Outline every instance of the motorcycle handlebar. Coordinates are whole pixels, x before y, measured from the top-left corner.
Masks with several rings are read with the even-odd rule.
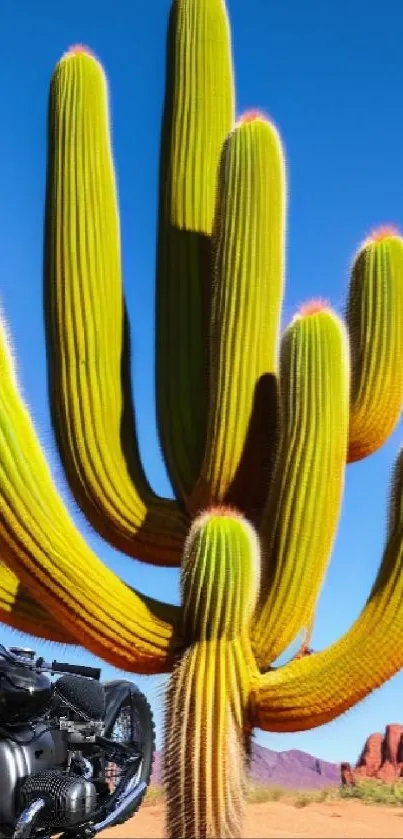
[[[96,668],[53,661],[51,665],[51,671],[54,673],[68,673],[82,676],[96,680],[99,680],[101,675],[101,668]]]
[[[30,653],[28,657],[23,658],[15,651],[7,648],[0,643],[0,656],[14,663],[23,665],[37,670],[48,671],[52,673],[67,673],[79,675],[99,681],[101,676],[101,669],[90,667],[54,661],[50,664],[42,658],[38,658],[36,662],[33,659],[32,651],[22,650],[18,650],[21,654]]]

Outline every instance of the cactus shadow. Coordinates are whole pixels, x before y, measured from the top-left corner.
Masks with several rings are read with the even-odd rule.
[[[255,525],[259,526],[263,508],[267,498],[275,463],[279,438],[279,390],[277,376],[268,372],[260,377],[255,388],[252,411],[241,459],[226,499],[227,503],[241,509]]]
[[[134,485],[142,495],[154,495],[142,463],[138,442],[137,427],[134,404],[131,371],[131,331],[126,301],[123,296],[123,320],[121,366],[120,372],[121,378],[122,410],[120,426],[120,440],[121,450],[130,476]]]

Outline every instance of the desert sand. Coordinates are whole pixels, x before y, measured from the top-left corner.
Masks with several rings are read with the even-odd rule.
[[[368,805],[353,801],[338,801],[334,802],[314,803],[298,810],[292,803],[276,802],[268,802],[248,805],[244,834],[245,839],[269,839],[279,837],[290,839],[300,837],[308,837],[314,839],[381,839],[391,839],[403,836],[403,809]],[[105,839],[161,839],[164,835],[164,805],[159,803],[142,807],[135,817],[125,825],[105,831],[99,835]]]

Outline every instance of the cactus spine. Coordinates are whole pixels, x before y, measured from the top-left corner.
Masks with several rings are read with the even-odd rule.
[[[121,277],[118,208],[110,139],[106,82],[100,62],[81,48],[69,51],[57,65],[50,89],[45,244],[45,306],[51,412],[60,454],[75,498],[94,527],[116,547],[146,562],[182,566],[182,601],[179,608],[150,599],[129,588],[97,559],[79,534],[63,506],[20,393],[5,325],[0,324],[0,558],[0,607],[4,622],[35,634],[82,645],[111,663],[141,673],[170,672],[166,732],[167,833],[187,839],[240,836],[245,782],[245,758],[252,726],[278,731],[303,730],[332,720],[402,668],[403,455],[396,464],[386,546],[379,574],[363,612],[343,638],[325,651],[298,659],[278,670],[262,673],[302,628],[312,628],[316,601],[329,558],[338,520],[346,462],[362,458],[380,446],[397,422],[403,402],[403,240],[396,232],[372,236],[356,257],[351,278],[346,331],[339,317],[321,304],[303,309],[282,336],[280,370],[277,363],[283,282],[285,187],[283,154],[278,133],[268,120],[254,113],[235,127],[232,123],[233,89],[228,21],[223,0],[173,0],[170,21],[167,84],[161,150],[156,339],[158,421],[163,450],[175,490],[174,502],[153,494],[141,464],[136,439],[129,370],[129,333]]]

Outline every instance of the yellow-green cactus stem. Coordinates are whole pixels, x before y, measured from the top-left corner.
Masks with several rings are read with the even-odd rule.
[[[91,523],[103,537],[118,549],[136,558],[162,565],[178,565],[187,528],[186,520],[174,502],[158,499],[152,492],[144,475],[137,446],[128,373],[128,329],[122,290],[119,218],[110,136],[106,78],[99,62],[83,48],[77,47],[67,52],[55,69],[50,88],[45,246],[45,306],[51,412],[59,449],[70,485],[77,501]]]
[[[212,503],[224,501],[240,469],[247,478],[238,502],[242,509],[253,509],[253,498],[267,488],[268,439],[258,439],[250,461],[242,464],[257,392],[265,380],[275,380],[277,375],[279,332],[284,276],[285,190],[285,168],[280,138],[274,126],[263,117],[254,112],[242,118],[225,143],[221,159],[214,239],[214,289],[212,302],[210,368],[210,401],[207,443],[199,480],[192,499],[192,507],[197,511]],[[261,417],[262,429],[269,429],[271,405],[264,405],[268,415]]]
[[[253,528],[235,511],[217,508],[209,511],[194,522],[185,547],[182,570],[183,634],[189,647],[171,677],[167,701],[165,757],[165,781],[167,788],[167,836],[172,837],[214,839],[240,836],[245,790],[245,771],[248,709],[250,680],[255,670],[248,639],[248,631],[259,585],[260,562],[258,540]]]
[[[161,141],[158,257],[156,299],[156,392],[159,432],[168,470],[177,496],[185,502],[198,477],[205,446],[208,403],[208,331],[211,290],[211,239],[219,158],[224,139],[233,126],[234,102],[229,25],[224,0],[177,0],[172,4],[168,33],[168,53],[165,104]]]
[[[248,712],[249,696],[249,669],[242,643],[239,639],[231,641],[214,641],[197,643],[186,652],[171,677],[166,701],[168,706],[165,747],[166,761],[164,772],[167,791],[166,831],[167,839],[222,839],[233,839],[242,836],[242,824],[245,799],[246,749],[245,720]]]
[[[0,322],[0,559],[0,615],[12,626],[83,646],[118,667],[142,673],[171,673],[168,693],[165,758],[168,837],[215,839],[242,835],[245,769],[252,724],[273,731],[301,730],[326,723],[349,708],[403,667],[403,452],[395,468],[387,543],[380,571],[365,608],[349,632],[323,653],[305,655],[276,671],[260,673],[305,628],[307,641],[339,514],[345,464],[378,448],[395,425],[403,401],[402,289],[403,239],[394,231],[382,231],[366,242],[355,260],[347,316],[353,366],[351,395],[347,334],[338,318],[323,305],[305,308],[287,330],[282,343],[278,410],[278,331],[283,290],[285,182],[283,154],[277,132],[267,120],[253,113],[232,127],[233,90],[228,23],[223,0],[173,0],[170,26],[167,85],[161,154],[157,297],[157,385],[160,434],[178,504],[157,498],[146,480],[139,456],[131,396],[129,332],[122,287],[117,197],[111,151],[106,80],[99,62],[84,49],[72,49],[57,66],[50,90],[45,265],[45,305],[52,412],[58,445],[73,492],[87,518],[108,541],[130,555],[161,564],[178,564],[183,551],[181,607],[169,606],[133,591],[98,561],[75,528],[57,492],[18,387],[4,327]],[[261,584],[258,540],[246,516],[261,524],[264,564]],[[190,515],[210,507],[189,529]],[[280,439],[270,450],[278,415]],[[210,502],[235,506],[241,513]]]
[[[0,568],[0,621],[5,624],[23,633],[50,641],[66,644],[77,643],[69,633],[30,595],[29,591],[22,586],[17,577],[7,566],[1,563]]]
[[[347,309],[347,320],[350,337],[352,370],[350,435],[348,462],[358,461],[379,449],[395,428],[401,413],[403,401],[403,240],[395,227],[377,229],[363,244],[354,260],[350,285]]]
[[[259,664],[265,668],[294,640],[302,629],[310,625],[331,552],[341,508],[348,440],[349,406],[349,358],[346,331],[340,319],[320,300],[302,307],[282,336],[280,360],[280,389],[281,439],[274,477],[261,525],[261,536],[264,561],[261,595],[261,607],[254,631],[254,646]]]
[[[154,612],[150,599],[144,600],[128,587],[93,554],[73,524],[54,485],[50,471],[42,452],[29,414],[20,396],[5,329],[0,321],[0,556],[6,556],[7,564],[30,593],[73,638],[97,655],[126,670],[149,673],[170,671],[172,664],[172,646],[175,627],[172,622],[172,606],[168,607],[165,621],[161,615],[163,604]]]
[[[238,637],[248,626],[256,600],[260,577],[260,556],[258,538],[252,526],[234,509],[223,507],[216,507],[201,515],[193,523],[185,544],[181,570],[183,636],[192,643],[201,640]]]
[[[391,517],[388,538],[379,572],[367,602],[360,615],[349,631],[338,641],[325,650],[299,660],[268,674],[256,676],[253,681],[252,696],[253,724],[270,731],[300,731],[316,727],[331,721],[351,708],[403,668],[403,514],[403,450],[397,460],[392,484],[391,503]]]

